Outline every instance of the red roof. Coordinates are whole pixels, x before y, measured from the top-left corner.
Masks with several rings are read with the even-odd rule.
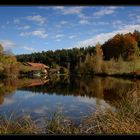
[[[22,64],[25,64],[23,65],[30,66],[38,68],[43,68],[41,67],[46,68],[50,68],[44,64],[40,63],[34,63],[30,62],[26,62]]]

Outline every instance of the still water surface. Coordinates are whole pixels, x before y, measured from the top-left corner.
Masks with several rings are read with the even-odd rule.
[[[10,79],[6,79],[0,80],[0,115],[10,116],[12,112],[16,116],[21,116],[26,114],[30,116],[34,120],[43,120],[43,118],[51,118],[55,112],[61,112],[64,116],[68,117],[74,121],[79,122],[80,120],[94,112],[97,108],[104,109],[109,107],[114,110],[115,110],[120,106],[118,105],[125,96],[127,96],[129,90],[133,88],[140,88],[140,80],[128,80],[120,79],[109,77],[92,77],[80,78],[72,77],[74,78],[65,77],[61,76],[61,77],[58,76],[51,79],[29,78],[14,79],[14,80]]]

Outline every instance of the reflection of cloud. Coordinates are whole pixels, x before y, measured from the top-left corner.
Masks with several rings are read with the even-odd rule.
[[[38,95],[34,94],[29,93],[29,95],[27,92],[25,96],[25,93],[22,97],[21,95],[21,98],[26,99],[32,98],[33,97]]]
[[[76,108],[78,106],[71,104],[73,105],[70,105],[71,108]]]
[[[16,102],[13,98],[5,98],[4,101],[3,105],[4,103],[4,105],[8,105],[12,104]]]
[[[82,97],[78,96],[80,97],[77,97],[78,101],[86,103],[91,104],[95,106],[97,105],[97,100],[96,102],[97,99],[96,98],[92,98]],[[98,105],[102,108],[103,108],[106,107],[104,108],[108,107],[112,107],[110,105],[103,100],[100,99],[99,102],[100,104]]]
[[[93,99],[94,98],[90,99],[92,98],[82,97],[79,96],[77,97],[78,101],[83,102],[90,104],[96,105],[96,99],[95,98]]]
[[[21,101],[25,99],[27,99],[31,98],[35,96],[36,96],[38,95],[33,93],[29,91],[27,91],[17,90],[14,98],[18,101],[20,100]]]
[[[4,96],[4,99],[3,106],[9,105],[17,103],[21,104],[19,103],[21,102],[26,99],[26,100],[35,96],[36,96],[36,94],[32,94],[27,92],[19,91],[19,90],[15,92],[17,93],[13,96],[10,96],[11,94],[7,96]],[[16,95],[19,94],[21,95]]]
[[[42,106],[44,107],[36,108],[34,109],[33,112],[38,114],[42,114],[46,112],[48,109],[48,107],[46,106]]]

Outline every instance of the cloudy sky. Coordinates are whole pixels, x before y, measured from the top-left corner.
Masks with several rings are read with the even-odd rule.
[[[77,6],[17,6],[13,7],[4,6],[0,6],[0,42],[4,47],[5,50],[11,51],[15,54],[19,54],[36,52],[41,51],[53,50],[65,48],[81,47],[90,45],[94,45],[99,42],[101,44],[117,33],[123,33],[132,32],[136,29],[140,31],[140,7],[138,6]]]

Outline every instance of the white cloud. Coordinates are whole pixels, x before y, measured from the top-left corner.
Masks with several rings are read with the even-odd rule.
[[[119,7],[111,6],[109,7],[105,7],[100,10],[95,12],[93,15],[96,16],[100,16],[109,15],[115,13],[115,10]]]
[[[0,45],[1,43],[4,49],[4,51],[8,51],[13,49],[16,45],[13,41],[9,40],[0,40]]]
[[[12,21],[16,24],[20,23],[20,20],[19,19],[15,19]]]
[[[55,41],[60,42],[64,36],[64,34],[55,34],[57,35],[52,35],[52,37],[51,38]]]
[[[48,34],[44,31],[46,30],[40,29],[30,32],[25,32],[20,34],[20,36],[36,36],[44,39],[48,37]]]
[[[67,7],[61,6],[57,6],[52,8],[55,10],[59,10],[62,12],[60,13],[64,15],[75,14],[81,14],[82,11],[84,7],[79,6],[81,7]]]
[[[40,9],[44,9],[47,10],[51,8],[52,7],[46,6],[40,6],[36,8]]]
[[[112,31],[113,32],[103,33],[96,35],[89,39],[82,41],[81,41],[76,45],[73,47],[86,47],[90,45],[92,46],[93,44],[93,46],[97,44],[99,42],[101,44],[102,44],[106,41],[114,36],[119,33],[126,34],[124,33],[133,32],[135,30],[139,30],[140,32],[140,25],[137,24],[133,25],[126,25],[121,27],[120,29]]]
[[[78,22],[81,24],[90,24],[88,20],[83,20],[85,19],[81,20]]]
[[[136,17],[136,21],[140,23],[140,16],[138,14]]]
[[[18,29],[26,30],[32,28],[28,25],[24,25],[26,26],[18,27]]]
[[[58,34],[54,37],[57,38],[61,38],[65,35],[61,34]]]
[[[55,6],[57,7],[53,7],[53,9],[58,10],[63,10],[64,8],[64,6]]]
[[[63,20],[65,21],[60,21],[58,25],[57,23],[55,26],[57,28],[64,28],[65,25],[65,28],[70,28],[75,25],[74,23],[70,21],[67,21]]]
[[[30,26],[29,25],[25,25],[24,27],[23,25],[23,29],[26,29],[24,30],[29,29],[30,29]]]
[[[36,51],[34,48],[26,46],[20,45],[15,43],[11,40],[0,40],[0,45],[1,43],[4,49],[4,51],[9,52],[11,53],[14,48],[21,48],[27,50],[31,52]]]
[[[57,39],[54,41],[60,42],[61,40],[62,39]]]
[[[84,19],[88,19],[88,16],[86,16],[82,13],[81,12],[78,16],[79,18]]]
[[[79,23],[82,24],[89,24],[89,21],[88,20],[90,17],[84,15],[83,11],[82,10],[86,7],[81,6],[77,7],[69,7],[59,6],[55,6],[57,7],[53,7],[53,9],[58,11],[61,13],[59,14],[66,15],[75,15],[79,17],[80,19]],[[59,24],[63,24],[62,25],[67,23],[69,22],[63,21]]]
[[[69,22],[65,21],[61,21],[60,24],[63,25],[67,24]]]
[[[117,28],[121,27],[125,25],[124,21],[118,20],[116,20],[112,22],[113,27]]]
[[[76,35],[73,35],[69,36],[69,40],[70,39],[76,38]]]
[[[99,21],[101,22],[97,22],[96,25],[106,25],[111,24],[109,22],[105,22]]]
[[[22,48],[28,51],[32,52],[37,51],[35,49],[31,47],[23,46]]]
[[[120,24],[124,23],[120,20],[115,20],[117,21],[113,21],[113,24],[117,25],[115,24]]]
[[[65,15],[70,14],[80,14],[83,8],[84,7],[74,7],[70,8],[65,8],[67,9],[63,10],[63,14]]]
[[[45,23],[46,19],[43,17],[39,15],[34,15],[36,16],[27,16],[26,19],[32,21],[33,21],[39,24],[39,25],[43,25]]]

